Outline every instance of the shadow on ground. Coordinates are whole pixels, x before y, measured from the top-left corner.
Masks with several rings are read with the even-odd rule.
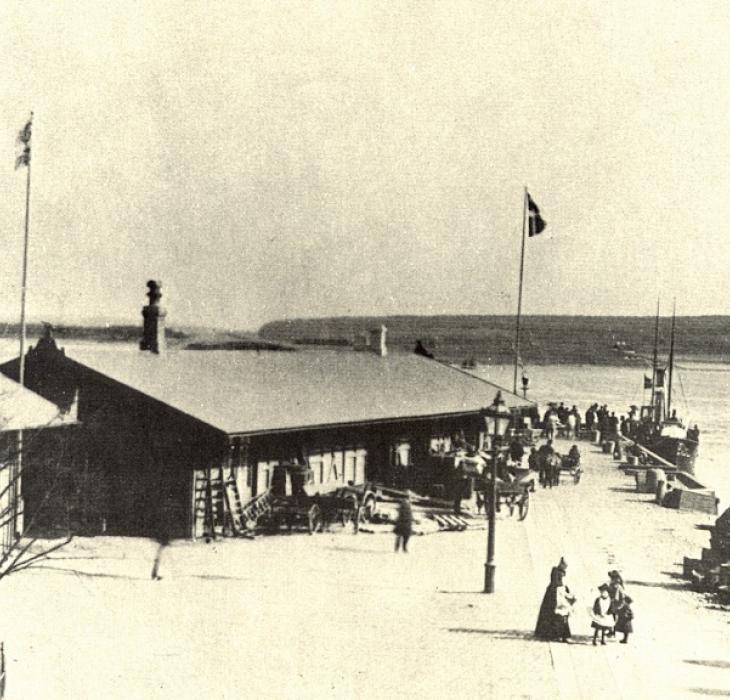
[[[696,688],[688,688],[689,692],[703,695],[719,697],[730,697],[730,691],[726,690],[718,689]]]
[[[628,586],[646,587],[655,588],[663,588],[669,590],[680,590],[688,588],[689,583],[685,581],[679,582],[666,582],[627,580],[624,582]]]
[[[530,631],[514,629],[498,629],[494,630],[478,628],[455,627],[453,628],[446,628],[446,631],[454,633],[465,634],[485,635],[495,639],[506,639],[526,641],[533,641],[539,643],[548,643],[547,640],[543,640],[535,637],[534,632]],[[586,635],[573,635],[571,638],[571,643],[576,644],[590,644],[593,637]]]
[[[715,668],[730,669],[730,661],[718,660],[705,660],[685,659],[684,662],[688,664],[704,666]]]

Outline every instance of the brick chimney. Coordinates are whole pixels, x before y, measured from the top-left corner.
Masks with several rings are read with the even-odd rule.
[[[142,311],[143,319],[143,338],[140,343],[140,349],[144,351],[147,350],[153,353],[160,354],[164,353],[166,347],[165,338],[165,322],[166,310],[160,306],[161,290],[161,281],[150,280],[147,283],[148,290],[147,295],[149,299],[149,304],[143,307]]]

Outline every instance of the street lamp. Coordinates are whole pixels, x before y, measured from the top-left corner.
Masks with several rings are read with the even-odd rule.
[[[524,398],[526,398],[527,392],[529,388],[529,378],[527,374],[523,371],[522,377],[521,377],[523,393]]]
[[[494,560],[495,548],[496,508],[497,504],[497,458],[500,451],[499,443],[507,431],[511,420],[511,415],[502,398],[499,390],[492,404],[484,410],[487,434],[491,436],[491,481],[489,488],[488,533],[487,552],[487,559],[485,565],[485,574],[484,593],[493,593],[496,564]]]

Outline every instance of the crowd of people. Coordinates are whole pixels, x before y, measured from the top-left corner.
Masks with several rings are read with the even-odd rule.
[[[582,415],[574,404],[570,409],[563,403],[550,403],[544,414],[542,422],[542,435],[549,440],[554,440],[561,430],[568,439],[578,438],[583,429],[587,432],[600,431],[601,436],[607,439],[623,436],[642,443],[657,428],[653,421],[642,419],[639,408],[632,404],[626,413],[618,415],[605,404],[593,403]],[[685,431],[687,438],[699,443],[700,433],[699,428],[696,424]],[[674,409],[665,423],[681,425]]]
[[[624,635],[620,642],[626,644],[630,635],[633,631],[633,621],[632,598],[626,594],[623,579],[619,571],[613,570],[608,572],[608,581],[598,586],[599,593],[590,609],[591,626],[593,630],[592,645],[597,645],[600,637],[600,645],[606,645],[606,638],[615,637],[617,632]],[[543,640],[570,643],[571,639],[570,617],[573,613],[577,598],[566,583],[567,563],[562,556],[560,562],[551,570],[550,579],[540,606],[535,632],[536,637]]]

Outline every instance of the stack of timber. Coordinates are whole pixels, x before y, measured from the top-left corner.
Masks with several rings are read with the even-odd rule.
[[[453,504],[446,500],[421,496],[409,491],[413,517],[413,535],[424,535],[447,531],[482,530],[486,528],[486,520],[484,515],[477,515],[465,510],[458,514],[454,513]],[[369,523],[360,525],[360,532],[374,533],[381,532],[392,532],[397,519],[399,502],[407,495],[405,491],[379,486],[378,491],[379,496],[377,511]]]
[[[703,548],[700,559],[685,557],[683,564],[683,578],[692,582],[693,586],[697,590],[716,593],[727,599],[730,599],[730,507],[717,519],[714,526],[706,527],[710,532],[710,548]]]

